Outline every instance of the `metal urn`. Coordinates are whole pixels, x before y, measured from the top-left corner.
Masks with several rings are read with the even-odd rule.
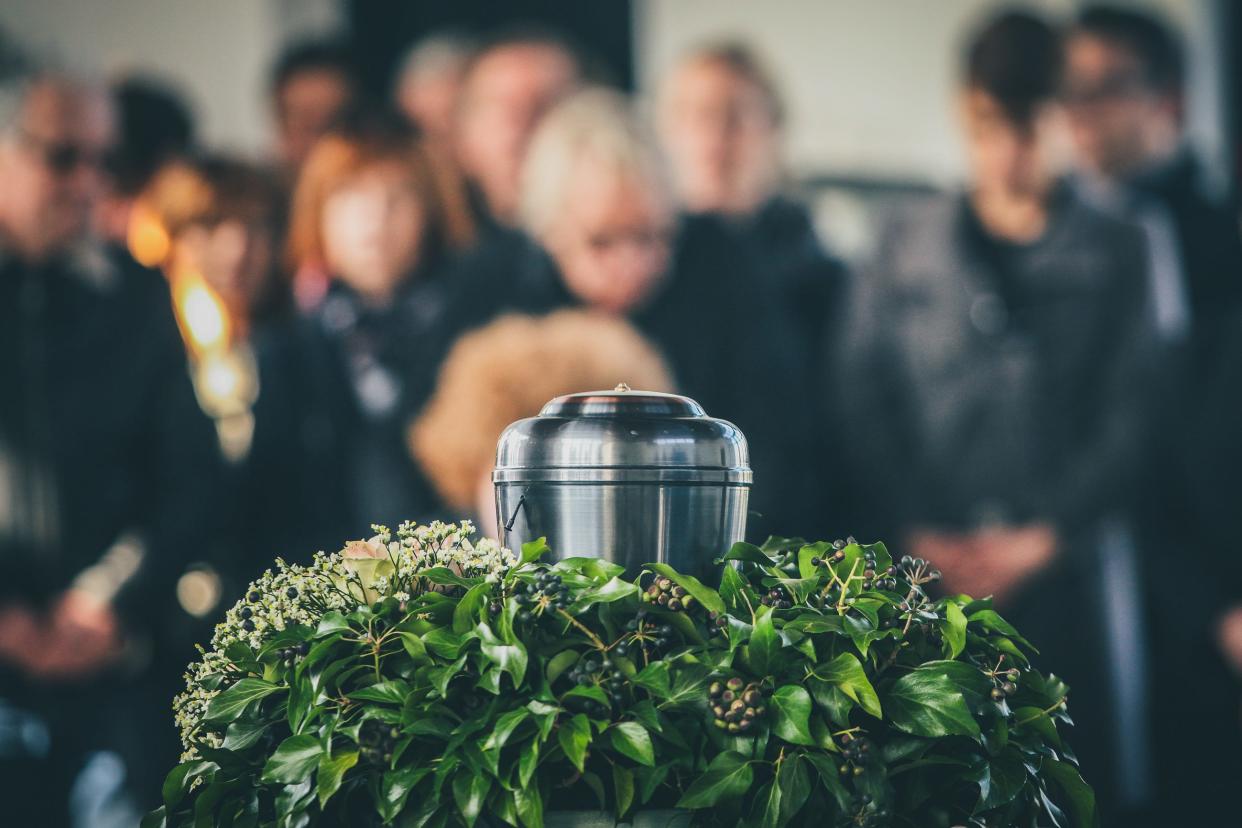
[[[633,390],[622,384],[613,390],[572,394],[550,401],[537,416],[512,423],[500,437],[493,477],[501,536],[507,546],[516,550],[525,542],[545,537],[557,557],[597,557],[620,564],[632,573],[644,562],[665,562],[684,572],[702,576],[712,572],[713,562],[744,536],[751,479],[746,438],[734,424],[707,416],[700,404],[684,396]]]

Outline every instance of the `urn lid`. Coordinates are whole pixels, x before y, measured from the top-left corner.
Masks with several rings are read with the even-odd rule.
[[[749,485],[751,481],[746,438],[734,424],[708,416],[698,403],[685,396],[632,389],[623,384],[610,391],[583,392],[555,398],[546,404],[538,416],[514,422],[499,438],[494,482],[674,482]]]

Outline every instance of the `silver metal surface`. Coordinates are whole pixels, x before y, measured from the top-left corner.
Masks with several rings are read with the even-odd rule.
[[[494,474],[498,519],[505,544],[516,550],[525,542],[545,536],[557,557],[591,556],[619,563],[632,571],[642,563],[660,560],[688,573],[704,575],[712,572],[712,561],[743,537],[751,476],[745,437],[733,424],[709,417],[696,402],[682,396],[630,390],[622,385],[617,390],[569,395],[549,402],[538,416],[511,424],[500,438]]]

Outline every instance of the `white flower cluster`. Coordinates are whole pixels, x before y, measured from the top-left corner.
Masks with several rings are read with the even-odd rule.
[[[475,529],[469,521],[455,524],[437,521],[425,526],[405,521],[398,529],[396,541],[387,527],[372,525],[375,536],[366,541],[351,541],[338,553],[317,552],[309,565],[303,566],[277,559],[275,571],[269,569],[249,586],[244,597],[225,613],[224,621],[216,626],[209,651],[199,647],[202,656],[185,674],[187,689],[174,700],[175,717],[185,749],[183,761],[196,757],[195,743],[219,746],[223,735],[203,730],[201,721],[218,690],[245,676],[225,653],[229,646],[240,642],[256,653],[274,634],[296,625],[316,626],[325,613],[334,610],[347,613],[366,603],[390,596],[404,602],[430,588],[421,575],[431,568],[445,567],[464,577],[482,577],[495,584],[518,561],[512,552],[489,539],[471,542]]]

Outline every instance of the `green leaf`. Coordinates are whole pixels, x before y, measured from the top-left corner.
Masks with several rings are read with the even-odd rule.
[[[406,652],[415,666],[420,666],[430,662],[430,658],[427,653],[427,649],[422,639],[416,633],[401,631],[399,635],[402,644]]]
[[[540,740],[530,740],[522,749],[519,761],[519,785],[523,788],[530,786],[535,771],[538,765],[540,753]]]
[[[805,804],[811,792],[811,783],[808,768],[800,760],[798,754],[793,754],[781,762],[775,778],[771,784],[761,824],[767,828],[779,828],[790,824],[797,813]]]
[[[799,745],[813,745],[814,741],[810,732],[809,723],[812,701],[807,689],[797,685],[783,685],[772,694],[770,702],[773,717],[772,730],[778,736],[788,742]]]
[[[384,772],[379,784],[379,795],[376,800],[377,811],[385,822],[390,822],[403,811],[407,798],[419,781],[431,773],[432,768],[426,765],[418,767],[402,767]]]
[[[464,769],[454,777],[452,785],[454,799],[463,820],[468,828],[472,828],[481,813],[488,794],[492,786],[491,779],[486,774],[473,769]]]
[[[584,590],[578,594],[569,610],[573,614],[578,614],[594,604],[615,602],[629,597],[636,596],[640,593],[639,588],[633,583],[614,576],[601,586],[596,588]]]
[[[766,676],[772,673],[778,662],[778,653],[781,643],[775,628],[769,607],[761,607],[757,613],[747,650],[747,661],[758,676]]]
[[[558,741],[570,761],[581,773],[584,769],[585,756],[592,737],[589,720],[584,714],[578,714],[560,724],[558,731]]]
[[[630,769],[618,763],[612,763],[613,778],[616,801],[616,813],[618,817],[624,817],[633,803],[635,790],[634,775]]]
[[[937,672],[925,672],[916,670],[898,679],[888,691],[884,706],[890,721],[898,728],[914,735],[933,736],[964,735],[979,739],[981,735],[978,724],[974,719],[959,689],[945,674]]]
[[[546,541],[546,536],[541,538],[521,544],[521,563],[525,564],[539,561],[544,555],[550,553],[551,551]]]
[[[831,543],[822,541],[817,543],[805,545],[798,550],[797,559],[800,576],[805,579],[813,578],[817,579],[823,575],[822,563],[818,566],[812,563],[812,559],[817,557],[822,560],[831,556],[833,551]]]
[[[236,720],[250,703],[285,689],[270,682],[255,678],[244,678],[212,699],[209,705],[204,719],[209,722],[226,723]]]
[[[489,601],[492,586],[483,582],[470,588],[459,600],[453,612],[452,627],[453,631],[460,634],[465,633],[472,629],[479,620],[480,612]]]
[[[398,679],[383,681],[355,691],[349,694],[349,698],[353,701],[368,701],[389,704],[402,705],[411,692],[408,682]]]
[[[173,809],[180,804],[196,779],[214,773],[217,767],[215,763],[207,760],[195,760],[179,764],[173,768],[166,777],[162,787],[162,796],[165,806],[169,809]]]
[[[319,803],[321,808],[339,789],[345,773],[358,762],[359,754],[357,750],[340,753],[330,758],[327,753],[320,756],[317,778]]]
[[[669,578],[682,587],[709,611],[724,614],[726,609],[720,595],[714,590],[701,583],[697,578],[678,572],[666,564],[657,563],[649,565],[649,569]]]
[[[719,594],[730,610],[734,612],[739,612],[745,608],[746,604],[743,595],[748,587],[746,581],[739,571],[733,566],[723,566]]]
[[[741,561],[753,563],[766,567],[772,567],[776,562],[767,555],[758,547],[746,542],[736,542],[723,557],[721,561]]]
[[[572,649],[566,649],[558,653],[548,660],[545,672],[546,677],[549,684],[554,684],[559,676],[579,660],[579,653]]]
[[[751,787],[754,774],[749,761],[738,752],[728,751],[717,755],[708,766],[704,773],[694,780],[677,803],[677,808],[698,809],[711,808],[724,801],[740,799]]]
[[[945,619],[939,624],[945,640],[950,646],[950,658],[955,659],[965,648],[966,641],[967,619],[957,604],[950,600],[945,603]]]
[[[1046,742],[1058,748],[1061,748],[1061,740],[1054,721],[1048,713],[1041,709],[1031,706],[1024,706],[1014,710],[1013,723],[1015,727],[1027,728],[1033,730],[1042,736]]]
[[[475,629],[479,636],[481,651],[490,661],[502,670],[510,674],[513,680],[515,688],[521,686],[526,671],[528,660],[526,649],[521,643],[503,644],[496,637],[488,625],[481,622]]]
[[[633,683],[637,686],[645,689],[659,700],[666,700],[671,694],[671,680],[669,663],[665,661],[656,661],[651,663],[633,677]]]
[[[1066,762],[1045,757],[1040,766],[1040,774],[1052,779],[1060,790],[1062,796],[1057,798],[1060,803],[1067,804],[1074,825],[1080,828],[1091,828],[1097,821],[1095,794],[1091,788],[1082,778],[1077,768]]]
[[[977,779],[980,789],[980,799],[975,808],[976,812],[996,808],[1008,803],[1022,790],[1027,778],[1027,772],[1021,754],[1012,748],[1004,751],[999,755],[981,763],[982,767]]]
[[[1039,652],[1031,643],[1021,636],[1015,628],[1001,617],[998,613],[990,609],[983,609],[967,615],[969,624],[977,624],[987,630],[1007,637],[1033,652]]]
[[[637,722],[618,722],[608,729],[613,747],[620,753],[643,765],[651,766],[655,764],[653,745],[649,733],[643,725]]]
[[[837,687],[858,704],[868,713],[877,718],[883,717],[879,698],[869,680],[859,659],[851,653],[843,653],[830,662],[816,669],[813,676]]]
[[[338,611],[333,610],[324,614],[320,620],[314,634],[314,638],[322,638],[337,633],[346,632],[351,629],[350,624],[343,614]]]
[[[515,803],[519,818],[525,828],[542,828],[544,823],[542,797],[538,785],[525,785],[514,791]]]
[[[503,747],[515,729],[531,715],[531,711],[525,707],[520,707],[503,714],[497,721],[491,733],[483,745],[483,750],[497,750]]]
[[[265,764],[261,778],[265,782],[295,783],[304,780],[318,765],[323,749],[317,737],[310,734],[289,736],[276,750]]]
[[[823,785],[831,795],[839,810],[843,813],[849,813],[853,808],[853,796],[845,787],[841,780],[837,764],[831,754],[808,752],[802,756],[807,761],[816,769]],[[834,824],[828,820],[824,820],[825,824]]]
[[[244,751],[256,744],[269,726],[269,722],[244,719],[237,720],[230,724],[226,730],[225,737],[222,747],[227,750],[236,751]]]

